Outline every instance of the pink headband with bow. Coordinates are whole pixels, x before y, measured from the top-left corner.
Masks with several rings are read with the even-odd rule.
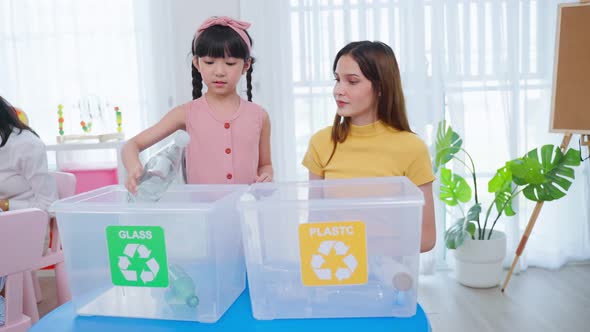
[[[250,54],[251,48],[250,41],[245,31],[247,29],[252,25],[247,22],[235,20],[235,19],[225,16],[220,17],[212,17],[206,20],[198,29],[195,35],[195,44],[197,39],[201,32],[210,27],[216,25],[227,26],[234,30],[244,41],[248,48]]]

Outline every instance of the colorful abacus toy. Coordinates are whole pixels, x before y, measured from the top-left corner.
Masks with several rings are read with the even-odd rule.
[[[60,137],[64,135],[63,122],[64,124],[63,111],[63,106],[64,105],[60,104],[58,106],[58,123]]]
[[[91,132],[92,126],[92,122],[90,122],[86,123],[85,121],[81,121],[80,124],[84,132],[87,133]]]
[[[122,116],[118,106],[115,106],[114,109],[116,113],[116,114],[117,132],[120,133],[122,132]]]
[[[61,104],[58,105],[58,122],[59,134],[56,138],[57,142],[61,144],[68,142],[104,142],[124,140],[124,134],[122,130],[122,113],[118,106],[114,106],[116,122],[116,132],[114,132],[114,127],[112,122],[113,118],[112,115],[108,117],[108,121],[105,126],[105,120],[103,110],[113,107],[109,103],[105,101],[101,103],[96,102],[99,98],[89,99],[85,98],[73,105],[72,110],[80,112],[80,118],[82,119],[79,123],[82,130],[82,134],[65,134],[64,123],[64,111],[65,107]],[[93,123],[95,128],[93,135]]]

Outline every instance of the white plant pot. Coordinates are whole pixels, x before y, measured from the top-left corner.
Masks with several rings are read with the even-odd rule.
[[[488,288],[498,286],[501,280],[502,274],[502,264],[506,254],[506,237],[504,233],[499,231],[494,230],[490,240],[472,240],[470,237],[466,238],[463,244],[458,249],[454,250],[454,254],[456,261],[455,271],[456,279],[462,284],[466,286],[478,288]]]

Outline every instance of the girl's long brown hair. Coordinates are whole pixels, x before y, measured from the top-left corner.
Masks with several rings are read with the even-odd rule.
[[[338,52],[333,63],[333,72],[335,72],[338,61],[342,56],[347,55],[351,56],[359,66],[362,73],[372,84],[374,97],[377,101],[377,118],[386,124],[398,130],[412,132],[409,125],[407,117],[399,67],[394,52],[387,44],[377,41],[373,42],[369,41],[350,42]],[[331,154],[326,165],[331,161],[336,150],[337,144],[345,141],[350,131],[350,117],[342,117],[336,113],[334,120],[331,136],[334,146]]]

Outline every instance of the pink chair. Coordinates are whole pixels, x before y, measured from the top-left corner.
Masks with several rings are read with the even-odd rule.
[[[68,283],[67,274],[64,262],[64,258],[56,219],[51,217],[50,226],[52,238],[50,245],[41,262],[38,269],[53,265],[55,265],[55,275],[57,290],[57,302],[59,306],[71,300],[71,294]],[[57,185],[59,199],[63,199],[74,195],[76,190],[76,176],[70,173],[60,172],[50,172],[56,181]]]
[[[63,172],[53,171],[55,172],[49,172],[54,178],[56,180],[58,192],[58,197],[61,199],[69,197],[75,194],[76,188],[76,178],[74,174]]]
[[[0,332],[23,332],[28,330],[32,323],[38,320],[38,316],[30,271],[36,267],[42,258],[43,250],[43,244],[49,220],[47,213],[38,209],[22,209],[24,210],[10,211],[0,213],[0,276],[7,276],[5,288],[6,302],[6,320],[5,325],[0,327]]]
[[[35,298],[35,303],[41,302],[43,297],[39,282],[34,271],[54,265],[57,294],[57,301],[58,305],[64,304],[71,299],[71,294],[69,289],[63,253],[59,236],[59,232],[55,218],[50,218],[51,239],[50,246],[40,260],[33,271],[31,272],[33,283]],[[72,173],[58,172],[49,172],[57,182],[58,196],[61,199],[74,195],[76,188],[76,178]],[[31,316],[38,317],[38,314],[31,313]],[[36,304],[33,309],[37,311]],[[37,321],[33,318],[33,324]]]

